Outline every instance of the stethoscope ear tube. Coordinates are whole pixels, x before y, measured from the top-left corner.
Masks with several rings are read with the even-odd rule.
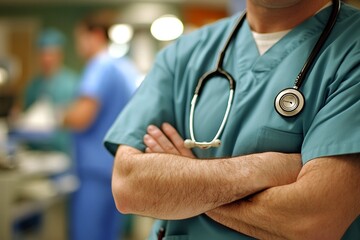
[[[190,111],[189,124],[190,135],[191,139],[186,139],[184,142],[184,146],[188,148],[192,148],[197,147],[204,149],[212,147],[218,147],[222,144],[219,138],[223,130],[227,121],[230,111],[234,95],[235,86],[235,82],[232,76],[222,68],[222,66],[226,51],[232,39],[235,35],[244,20],[246,15],[246,11],[244,11],[235,26],[232,30],[226,42],[219,55],[215,69],[206,73],[202,75],[197,84],[194,95],[191,102],[191,107]],[[201,91],[207,80],[215,76],[219,76],[224,78],[228,80],[229,84],[230,91],[226,111],[220,126],[214,138],[209,142],[197,142],[195,139],[193,127],[193,121],[196,102],[199,95]]]
[[[308,58],[304,64],[296,79],[294,84],[294,88],[300,89],[301,86],[303,82],[315,60],[330,34],[336,22],[341,6],[341,1],[339,0],[333,0],[332,3],[333,1],[332,11],[329,17],[329,19],[323,31],[315,45],[312,50]]]
[[[227,106],[223,119],[219,128],[214,138],[209,142],[197,142],[195,139],[193,124],[194,122],[194,113],[196,104],[198,97],[197,93],[194,95],[191,102],[191,107],[189,121],[189,126],[191,139],[186,139],[184,143],[184,146],[188,148],[192,148],[197,147],[204,149],[206,149],[212,147],[218,147],[222,144],[219,138],[224,128],[228,118],[230,111],[233,99],[234,93],[234,89],[230,89],[229,97],[228,99]]]
[[[246,11],[244,11],[233,29],[219,55],[215,69],[206,73],[200,78],[196,87],[194,95],[191,102],[191,107],[189,121],[190,135],[192,139],[186,139],[184,143],[185,147],[191,148],[196,147],[202,148],[204,149],[212,147],[217,147],[221,145],[219,138],[223,130],[231,108],[235,86],[235,82],[231,75],[227,72],[222,67],[226,51],[232,39],[242,24],[246,15]],[[205,82],[216,75],[224,78],[229,81],[230,91],[227,108],[221,124],[214,138],[209,142],[198,142],[195,140],[193,124],[195,107],[198,97]],[[322,47],[325,43],[335,24],[340,10],[341,4],[341,0],[333,0],[333,5],[331,14],[327,23],[323,31],[298,75],[295,81],[293,88],[287,88],[279,92],[275,98],[274,103],[275,110],[283,117],[292,117],[298,115],[303,109],[305,105],[305,99],[300,90],[301,85],[319,53]]]

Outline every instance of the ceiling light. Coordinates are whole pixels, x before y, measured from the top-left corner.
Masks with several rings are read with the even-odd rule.
[[[109,34],[110,40],[118,44],[123,44],[128,42],[132,39],[133,35],[133,29],[130,25],[126,24],[115,24],[117,25],[113,25],[109,30]]]
[[[168,41],[173,40],[179,37],[183,32],[184,28],[183,24],[176,16],[170,15],[164,15],[153,22],[150,29],[152,34],[157,40],[164,41]]]

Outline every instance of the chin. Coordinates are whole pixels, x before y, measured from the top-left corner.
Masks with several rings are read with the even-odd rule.
[[[300,0],[250,0],[253,1],[256,5],[268,8],[285,8],[293,6],[302,1]]]

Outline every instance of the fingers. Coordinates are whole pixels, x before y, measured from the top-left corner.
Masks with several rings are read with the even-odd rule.
[[[163,125],[162,123],[162,129],[164,133],[175,147],[180,154],[180,155],[194,158],[194,156],[190,149],[185,148],[184,143],[184,139],[179,135],[177,131],[173,126],[168,123],[164,123]]]
[[[155,153],[148,147],[146,147],[145,152],[146,153]]]
[[[190,149],[185,148],[183,138],[179,134],[175,128],[168,123],[164,123],[160,129],[154,125],[150,125],[147,129],[148,134],[144,135],[144,142],[147,148],[145,150],[146,153],[167,153],[180,155],[192,158],[196,158],[195,157]]]
[[[145,144],[147,147],[146,151],[149,153],[152,152],[163,153],[165,152],[162,148],[152,136],[148,134],[146,134],[143,139]]]
[[[161,153],[165,153],[176,154],[180,155],[180,153],[174,145],[160,129],[153,125],[150,125],[147,129],[148,133],[144,137],[144,142],[147,147],[150,148],[151,151]]]

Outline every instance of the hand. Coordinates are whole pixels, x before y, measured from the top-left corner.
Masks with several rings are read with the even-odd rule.
[[[145,153],[166,153],[179,155],[191,158],[195,158],[194,154],[192,153],[190,149],[185,148],[183,138],[179,134],[175,128],[168,123],[163,123],[160,129],[153,125],[149,125],[147,129],[147,133],[144,137],[144,142],[146,146]]]

